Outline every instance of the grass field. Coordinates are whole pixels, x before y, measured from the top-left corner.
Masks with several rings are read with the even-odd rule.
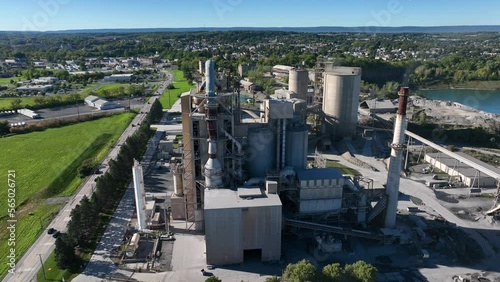
[[[335,168],[339,169],[342,174],[358,176],[361,176],[361,173],[358,171],[352,168],[345,166],[342,164],[335,161],[327,161],[326,167],[331,168]]]
[[[66,279],[65,280],[65,281],[69,281],[77,276],[77,274],[73,274],[69,271],[68,270],[62,271],[58,269],[56,264],[54,252],[52,252],[52,253],[47,259],[44,263],[45,277],[45,279],[43,274],[44,273],[40,270],[37,276],[37,280],[38,282],[47,281],[62,281],[62,278]]]
[[[170,109],[174,103],[175,103],[178,98],[179,95],[185,92],[188,92],[193,86],[189,84],[189,82],[185,79],[182,71],[176,70],[177,71],[173,71],[174,78],[174,82],[173,84],[175,88],[176,89],[167,89],[160,98],[160,101],[164,109]]]
[[[130,85],[129,84],[113,83],[109,84],[107,84],[102,86],[98,88],[97,87],[97,91],[110,90],[116,89],[122,87],[126,88]]]
[[[25,77],[10,77],[8,78],[0,78],[0,84],[10,84],[11,79],[12,80],[16,81],[16,82],[21,80],[25,80]]]
[[[0,98],[0,110],[7,110],[12,109],[12,101],[18,98]],[[26,107],[35,105],[34,99],[36,98],[34,97],[21,97],[22,103],[21,101],[21,105],[22,107]]]
[[[0,139],[0,148],[2,148],[2,154],[0,162],[0,172],[5,175],[8,170],[16,170],[16,202],[17,210],[16,217],[18,221],[16,228],[16,253],[19,258],[31,245],[39,234],[44,231],[48,224],[62,206],[44,204],[45,199],[53,197],[63,197],[72,195],[84,179],[77,178],[77,169],[85,159],[94,158],[99,161],[103,159],[111,147],[133,118],[134,114],[126,113],[92,121],[84,122],[59,128],[48,129],[42,132],[34,132]],[[7,200],[2,200],[0,204],[0,253],[6,254],[9,248],[7,244]],[[2,256],[0,263],[0,280],[7,272],[6,256]],[[7,189],[0,189],[0,199],[7,198]]]
[[[20,98],[22,102],[21,103],[21,107],[27,107],[34,106],[35,104],[34,99],[37,97],[14,97],[10,98],[0,98],[0,110],[11,110],[12,108],[12,101],[15,99]],[[82,97],[82,99],[88,96],[90,91],[97,83],[93,83],[88,85],[76,92],[78,94]]]

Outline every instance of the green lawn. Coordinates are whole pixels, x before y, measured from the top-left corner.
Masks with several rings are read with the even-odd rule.
[[[334,161],[327,161],[326,167],[331,168],[335,168],[339,169],[342,174],[358,176],[361,176],[361,173],[358,171],[352,168],[345,166],[342,164],[338,162]]]
[[[8,110],[12,109],[12,101],[18,98],[0,98],[0,110]],[[22,107],[26,107],[35,105],[35,103],[34,101],[35,97],[20,97],[22,101],[21,105]]]
[[[43,203],[45,199],[52,197],[71,196],[84,180],[77,177],[77,169],[86,158],[94,158],[101,161],[135,115],[131,113],[125,113],[119,115],[57,128],[49,129],[44,131],[18,135],[0,139],[0,147],[2,151],[0,163],[0,171],[5,179],[7,170],[16,170],[17,235],[16,252],[19,258],[30,246],[39,234],[44,231],[48,224],[61,207],[61,205],[48,205]],[[6,254],[9,247],[7,243],[7,221],[7,189],[0,189],[0,248],[0,253]],[[0,263],[0,280],[7,272],[6,257],[2,256]]]
[[[16,81],[16,82],[21,80],[25,80],[25,77],[10,77],[8,78],[0,78],[0,84],[10,84],[11,79],[12,80]]]
[[[164,109],[170,109],[177,99],[180,94],[187,92],[192,88],[193,88],[184,77],[182,71],[176,70],[177,71],[173,71],[174,78],[174,82],[173,84],[175,88],[176,89],[170,89],[172,90],[167,89],[160,98],[160,101]]]
[[[61,271],[61,270],[57,268],[57,264],[56,264],[54,252],[53,251],[44,263],[45,278],[44,273],[41,268],[37,276],[37,280],[38,282],[47,281],[62,281],[62,277],[63,279],[64,277],[65,281],[69,281],[77,276],[77,274],[73,274],[69,271],[67,270]]]

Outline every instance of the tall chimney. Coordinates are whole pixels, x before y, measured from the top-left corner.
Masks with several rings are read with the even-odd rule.
[[[398,199],[400,181],[401,165],[402,165],[403,151],[405,148],[404,142],[405,138],[405,133],[407,124],[406,115],[409,87],[401,87],[399,94],[399,100],[397,116],[394,126],[394,134],[393,141],[391,145],[391,153],[387,180],[386,193],[388,197],[388,201],[385,218],[385,228],[393,228],[396,223],[396,219]]]
[[[218,188],[222,188],[223,184],[222,177],[222,168],[220,162],[216,159],[217,150],[216,146],[217,138],[217,100],[215,92],[215,85],[214,62],[211,60],[207,60],[205,67],[206,75],[206,100],[207,102],[206,119],[208,131],[208,152],[209,158],[205,166],[205,185],[207,189]]]
[[[143,172],[142,165],[136,160],[134,160],[133,171],[133,176],[134,190],[136,206],[137,218],[137,228],[140,232],[147,229],[146,217],[146,213],[145,208],[146,208],[145,199],[144,182],[143,177]]]

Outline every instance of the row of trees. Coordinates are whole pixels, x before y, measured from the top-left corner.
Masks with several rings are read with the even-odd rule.
[[[281,282],[279,281],[288,282],[339,282],[343,281],[348,282],[373,282],[377,281],[377,269],[373,266],[363,261],[359,261],[353,264],[347,264],[342,268],[339,263],[335,263],[327,265],[319,272],[312,263],[305,259],[296,263],[289,264],[286,268],[281,278],[276,276],[266,279],[266,282]],[[211,277],[205,280],[207,282],[221,282],[222,280],[217,277]]]
[[[131,178],[131,169],[133,165],[134,159],[140,159],[143,154],[149,139],[153,133],[150,128],[150,123],[159,121],[163,114],[161,105],[158,100],[153,103],[151,110],[146,119],[135,133],[127,139],[121,147],[117,158],[109,163],[109,170],[103,175],[96,180],[95,189],[90,198],[84,197],[79,204],[71,211],[71,219],[68,223],[67,229],[67,233],[56,239],[55,256],[58,268],[75,270],[81,265],[81,261],[74,249],[92,249],[98,239],[98,235],[104,228],[105,225],[104,214],[112,214],[120,200]]]
[[[373,282],[377,281],[377,269],[373,266],[363,261],[359,261],[353,264],[346,264],[343,268],[337,263],[327,265],[319,272],[314,265],[307,260],[303,260],[296,263],[287,265],[282,277],[282,281],[304,282],[308,281],[331,282],[349,281],[350,282]],[[276,277],[267,280],[268,282],[279,281]]]

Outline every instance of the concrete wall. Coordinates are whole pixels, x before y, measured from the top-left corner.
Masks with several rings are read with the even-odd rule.
[[[241,209],[222,209],[218,210],[205,210],[205,228],[206,254],[207,264],[223,265],[243,262],[242,234],[242,213]]]
[[[274,206],[272,207],[255,207],[205,210],[205,228],[206,250],[207,264],[223,265],[241,263],[244,261],[244,250],[262,249],[262,261],[266,261],[279,260],[281,255],[281,225],[282,217],[281,206]]]

